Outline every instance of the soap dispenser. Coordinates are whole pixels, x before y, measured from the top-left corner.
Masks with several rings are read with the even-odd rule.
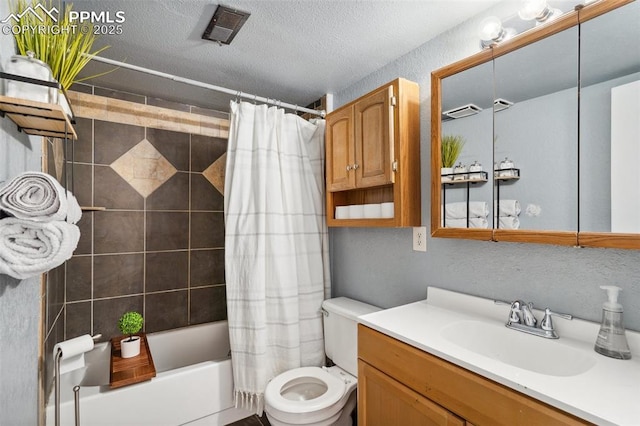
[[[631,353],[626,338],[622,320],[623,310],[622,306],[618,301],[618,294],[621,289],[616,286],[600,286],[601,289],[607,291],[608,301],[603,303],[603,310],[601,327],[594,347],[595,351],[603,355],[614,358],[626,360],[631,358]]]

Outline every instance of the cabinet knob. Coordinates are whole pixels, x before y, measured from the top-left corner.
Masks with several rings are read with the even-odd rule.
[[[359,165],[357,164],[353,164],[352,168],[354,169],[352,170],[355,170],[359,168]]]
[[[347,171],[349,171],[353,168],[352,167],[351,165],[347,165],[346,168]]]

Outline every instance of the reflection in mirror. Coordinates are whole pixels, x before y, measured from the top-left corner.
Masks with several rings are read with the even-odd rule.
[[[635,1],[581,24],[580,47],[581,51],[580,112],[580,231],[595,232],[640,233],[640,30],[640,2]]]
[[[577,231],[578,181],[577,147],[578,117],[577,107],[578,92],[578,28],[573,27],[501,56],[495,58],[495,97],[508,102],[496,106],[494,129],[494,149],[496,174],[494,199],[501,202],[494,228],[559,231]]]
[[[446,228],[492,228],[492,198],[491,171],[493,160],[492,152],[493,130],[492,106],[493,100],[493,76],[492,63],[488,62],[442,79],[441,87],[442,105],[441,140],[443,144],[450,137],[459,137],[465,142],[453,169],[442,171],[441,200],[443,207],[440,225]],[[479,173],[479,166],[484,173]]]

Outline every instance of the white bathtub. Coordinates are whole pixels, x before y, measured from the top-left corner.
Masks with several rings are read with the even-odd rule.
[[[175,426],[187,424],[191,426],[222,426],[249,416],[250,412],[233,407],[233,380],[229,350],[228,326],[226,320],[202,325],[146,335],[157,372],[157,376],[149,381],[116,389],[109,389],[109,371],[110,345],[106,343],[99,344],[90,352],[86,354],[86,367],[66,374],[61,375],[61,425],[75,426],[75,417],[73,387],[80,384],[80,426],[111,426],[115,425],[140,426]],[[56,390],[52,390],[46,410],[46,426],[53,426],[55,422],[54,406]]]

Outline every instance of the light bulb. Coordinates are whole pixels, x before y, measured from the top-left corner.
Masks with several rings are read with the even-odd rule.
[[[547,21],[560,16],[562,12],[558,9],[552,8],[548,5],[546,0],[524,0],[524,6],[519,10],[518,14],[521,19],[529,21],[530,20],[535,20],[539,23]]]
[[[480,25],[479,36],[482,42],[499,41],[501,34],[504,30],[503,29],[501,20],[495,16],[489,16],[481,21]]]

